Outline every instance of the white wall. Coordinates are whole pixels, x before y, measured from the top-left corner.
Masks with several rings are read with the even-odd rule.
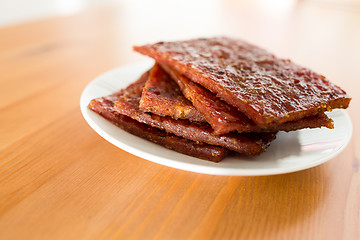
[[[24,22],[48,17],[55,16],[72,14],[85,9],[102,5],[108,4],[120,0],[0,0],[0,27]]]

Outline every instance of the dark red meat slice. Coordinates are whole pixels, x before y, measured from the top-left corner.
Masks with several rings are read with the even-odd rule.
[[[265,127],[271,123],[281,123],[301,119],[308,116],[312,116],[334,108],[347,108],[351,98],[339,87],[330,82],[323,76],[287,60],[278,58],[265,50],[240,40],[223,37],[216,37],[172,42],[162,42],[141,46],[135,46],[134,50],[151,57],[159,62],[170,66],[193,81],[200,84],[214,93],[229,104],[237,108],[258,125]]]
[[[268,124],[266,128],[262,128],[257,125],[244,114],[236,109],[236,108],[228,104],[220,99],[213,93],[187,78],[168,66],[162,65],[180,87],[185,97],[191,101],[198,111],[202,113],[208,123],[212,126],[215,134],[224,134],[231,131],[246,132],[262,132],[291,131],[306,128],[316,128],[324,126],[324,127],[333,128],[333,121],[327,117],[325,113],[320,113],[319,115],[306,117],[302,119],[294,121],[291,121],[279,124]]]
[[[176,120],[170,117],[163,117],[153,114],[145,113],[139,110],[139,102],[141,97],[141,93],[146,81],[138,81],[125,89],[114,106],[114,110],[135,120],[166,131],[182,137],[188,139],[199,142],[204,142],[213,145],[217,145],[247,155],[257,155],[265,151],[271,142],[275,137],[275,133],[246,133],[242,134],[238,133],[231,133],[224,135],[215,135],[210,126],[206,123],[196,123],[185,120]]]
[[[216,146],[209,145],[205,143],[195,142],[164,131],[136,121],[113,110],[114,103],[122,93],[121,91],[112,95],[100,98],[94,99],[89,103],[89,108],[115,124],[124,130],[132,134],[148,140],[172,150],[191,156],[215,162],[221,161],[229,152],[229,150]]]

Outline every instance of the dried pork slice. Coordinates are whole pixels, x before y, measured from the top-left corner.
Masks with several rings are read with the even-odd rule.
[[[162,116],[168,116],[172,117],[176,119],[188,119],[191,121],[204,122],[205,120],[201,113],[197,111],[195,107],[182,95],[181,91],[178,86],[162,68],[156,63],[151,70],[149,77],[145,84],[145,86],[142,91],[142,94],[140,102],[140,110],[146,112],[150,112]]]
[[[213,145],[217,145],[247,155],[257,155],[265,151],[271,142],[275,137],[275,133],[246,133],[242,134],[238,133],[231,133],[224,135],[217,135],[213,134],[213,131],[209,124],[205,123],[197,123],[182,119],[176,120],[170,117],[162,117],[155,114],[145,113],[139,110],[139,103],[141,96],[141,92],[146,82],[139,82],[131,85],[123,91],[123,95],[120,96],[114,106],[114,110],[135,120],[166,131],[168,132],[184,138],[199,142],[204,142]]]
[[[217,162],[221,161],[229,152],[229,150],[216,146],[209,145],[205,143],[196,142],[168,133],[164,131],[136,121],[113,110],[114,103],[122,93],[119,92],[112,95],[95,99],[90,102],[89,108],[115,124],[124,130],[130,133],[163,146],[167,148],[187,155],[210,161]]]
[[[323,76],[287,60],[278,58],[265,50],[240,40],[223,37],[215,37],[172,42],[162,42],[140,46],[134,46],[134,50],[151,57],[159,62],[170,66],[190,79],[215,93],[219,97],[245,114],[258,125],[265,127],[271,123],[281,123],[301,119],[307,116],[312,116],[330,109],[348,107],[351,98],[339,87],[329,81]]]
[[[236,109],[236,108],[219,99],[216,95],[176,71],[167,65],[161,65],[171,75],[173,80],[178,84],[185,97],[191,101],[198,111],[202,113],[208,123],[212,126],[215,134],[224,134],[231,131],[246,132],[262,132],[266,131],[270,132],[283,131],[291,131],[304,128],[316,128],[324,126],[324,127],[333,128],[333,123],[331,119],[327,117],[325,113],[320,113],[319,115],[315,116],[306,117],[302,119],[278,124],[268,124],[266,128],[262,128],[257,125],[244,114]]]

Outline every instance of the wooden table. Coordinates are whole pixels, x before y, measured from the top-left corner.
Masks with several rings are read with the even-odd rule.
[[[250,2],[238,3],[229,0],[220,2],[182,4],[175,1],[163,2],[164,11],[152,2],[138,5],[129,1],[115,6],[93,9],[71,16],[48,19],[0,29],[0,239],[250,239],[360,239],[360,178],[359,167],[360,145],[359,141],[360,49],[360,5],[317,2],[307,2],[275,7]],[[193,173],[162,166],[134,156],[106,142],[89,127],[80,113],[79,100],[82,89],[96,76],[110,69],[146,59],[130,50],[132,45],[162,40],[182,39],[212,35],[227,35],[247,40],[323,74],[346,90],[353,98],[349,111],[354,127],[353,137],[347,148],[339,155],[323,165],[295,173],[273,176],[251,177],[217,176]]]

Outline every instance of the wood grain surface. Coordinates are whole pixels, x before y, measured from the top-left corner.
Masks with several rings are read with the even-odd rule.
[[[356,3],[348,4],[307,1],[275,8],[248,1],[241,3],[228,0],[188,5],[175,1],[161,2],[163,8],[156,6],[157,2],[138,4],[126,2],[117,5],[89,10],[72,16],[60,17],[1,28],[0,35],[0,239],[345,239],[360,239],[360,178],[359,167],[360,145],[359,114],[360,76],[360,7]],[[347,148],[340,154],[321,166],[295,173],[273,176],[251,177],[214,176],[173,169],[136,157],[106,142],[89,127],[81,115],[79,101],[82,90],[95,77],[107,70],[146,59],[131,50],[132,45],[164,40],[182,39],[214,35],[226,35],[244,39],[321,73],[346,90],[353,98],[348,112],[354,125],[353,137]]]

